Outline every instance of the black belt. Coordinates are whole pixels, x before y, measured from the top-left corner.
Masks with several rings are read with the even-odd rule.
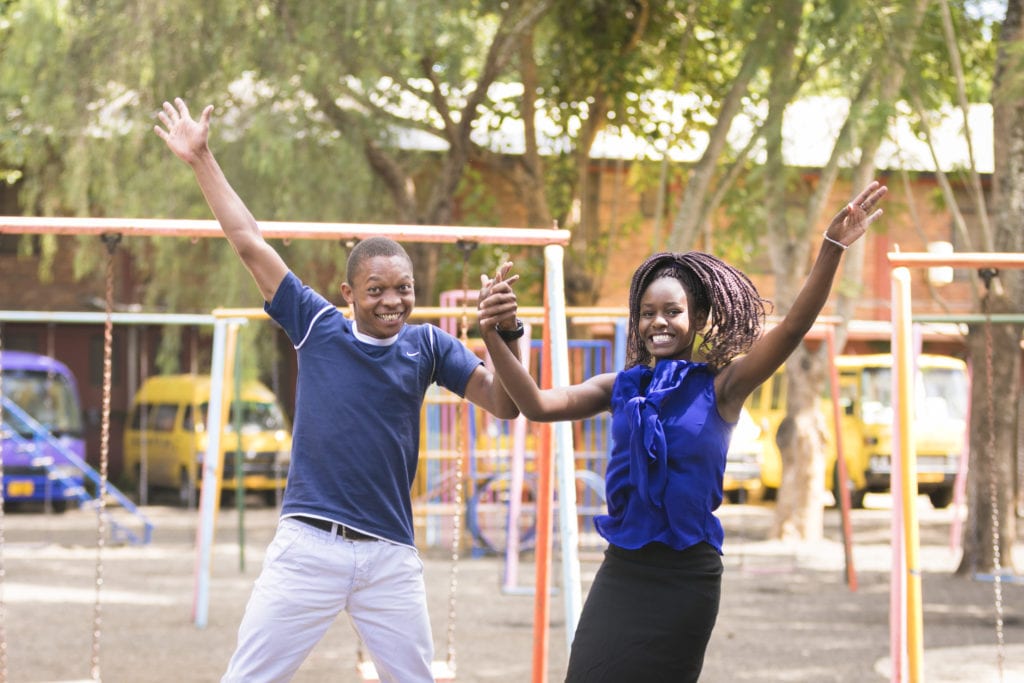
[[[328,532],[333,532],[336,530],[337,536],[349,540],[379,540],[377,537],[366,534],[337,523],[322,519],[299,515],[290,517],[309,526]]]

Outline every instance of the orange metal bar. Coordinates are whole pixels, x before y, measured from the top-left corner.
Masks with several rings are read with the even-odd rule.
[[[376,236],[388,236],[398,241],[423,242],[466,242],[535,245],[568,244],[571,233],[566,230],[477,226],[452,226],[265,221],[258,223],[265,238],[296,239],[349,239]],[[61,235],[119,233],[125,235],[152,236],[170,236],[194,238],[224,238],[218,221],[211,220],[117,218],[44,217],[1,216],[0,221],[0,233],[25,234],[56,234]]]
[[[619,318],[628,318],[628,309],[613,307],[596,307],[575,306],[566,308],[565,314],[568,319],[577,320],[582,318],[591,319],[596,317],[607,318],[613,320]],[[461,307],[438,306],[416,306],[410,317],[416,320],[429,320],[456,315],[461,311]],[[218,308],[213,310],[211,314],[215,317],[258,319],[270,319],[263,308]],[[544,306],[519,306],[517,312],[519,317],[535,324],[544,324]],[[347,314],[349,307],[340,305],[338,309]]]
[[[550,423],[540,423],[539,428],[539,438],[537,448],[537,495],[534,608],[532,678],[533,683],[546,683],[550,635],[548,626],[550,619],[551,532],[552,526],[553,484],[552,431]],[[545,321],[542,337],[541,385],[545,390],[553,386],[550,313],[548,289],[545,285],[544,301]]]
[[[928,266],[944,266],[970,268],[984,266],[1016,268],[1024,268],[1024,253],[1000,252],[972,252],[945,254],[938,254],[914,252],[890,252],[887,256],[891,268],[901,267]]]
[[[837,481],[842,483],[838,486],[840,499],[837,503],[840,507],[848,585],[851,591],[857,591],[857,580],[852,551],[852,527],[850,515],[851,505],[849,490],[847,486],[848,474],[843,446],[842,424],[839,401],[839,378],[835,360],[837,355],[834,329],[831,325],[826,328],[826,333],[830,378],[830,388],[832,404],[836,452]]]

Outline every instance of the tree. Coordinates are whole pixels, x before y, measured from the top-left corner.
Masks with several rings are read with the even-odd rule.
[[[791,300],[794,287],[793,274],[801,271],[796,265],[806,261],[807,235],[813,235],[819,227],[825,202],[838,176],[839,160],[859,146],[859,156],[852,173],[851,185],[856,189],[865,186],[875,175],[875,155],[888,130],[888,126],[916,40],[928,4],[926,0],[914,0],[898,7],[887,17],[877,17],[870,11],[850,17],[871,27],[883,40],[871,43],[873,49],[865,50],[866,40],[858,43],[859,50],[888,65],[883,74],[878,74],[856,54],[856,67],[849,72],[862,74],[853,95],[846,121],[835,143],[831,157],[807,203],[798,240],[786,240],[782,225],[772,232],[774,242],[780,242],[784,248],[773,250],[776,278],[786,307]],[[817,396],[822,396],[827,376],[827,347],[823,343],[816,348],[804,346],[797,349],[786,364],[787,386],[787,430],[780,429],[779,445],[784,465],[773,529],[775,536],[815,540],[822,534],[821,492],[825,487],[824,431]],[[863,240],[852,246],[845,258],[838,288],[837,314],[841,321],[836,327],[836,348],[844,348],[847,324],[852,315],[862,275],[865,248]],[[877,98],[878,106],[873,112],[868,105],[869,98]],[[794,254],[799,258],[785,258]]]
[[[763,23],[749,22],[757,37],[745,44],[733,90],[716,101],[717,112],[703,156],[691,170],[667,246],[674,251],[693,247],[709,217],[720,205],[725,207],[732,242],[743,228],[770,254],[775,286],[776,313],[785,313],[806,272],[810,247],[815,243],[844,166],[852,188],[862,187],[875,176],[875,156],[897,114],[897,103],[908,97],[905,76],[909,64],[927,64],[929,72],[946,76],[944,82],[928,92],[953,92],[948,62],[934,55],[940,15],[923,0],[896,3],[772,3]],[[825,486],[823,417],[819,414],[818,397],[823,393],[827,368],[824,344],[800,347],[786,364],[789,401],[786,424],[778,435],[785,465],[776,513],[774,535],[812,539],[822,533],[821,493]],[[782,164],[782,119],[791,102],[810,93],[846,98],[850,106],[826,165],[812,176]],[[836,312],[842,321],[850,320],[859,296],[864,257],[863,241],[848,252],[838,286]],[[743,113],[753,116],[756,126],[745,148],[736,153],[725,143],[739,107],[729,102],[745,103]],[[741,168],[744,159],[757,153],[764,158],[763,164]],[[838,349],[846,343],[844,322],[836,329]],[[965,34],[971,39],[980,34],[981,27],[973,24]],[[716,246],[719,250],[725,234],[719,231]],[[712,248],[708,236],[704,236],[705,248]],[[958,6],[958,19],[965,9]]]
[[[1021,341],[1024,324],[972,324],[967,340],[973,372],[970,433],[971,463],[968,481],[969,516],[964,528],[964,551],[957,573],[991,572],[1000,567],[1013,569],[1012,551],[1016,534],[1016,511],[1015,490],[1019,421],[1021,386]],[[1008,0],[1001,31],[992,91],[995,149],[995,164],[992,186],[992,232],[976,235],[973,244],[980,251],[1024,253],[1024,91],[1021,70],[1024,41],[1024,8],[1020,0]],[[978,290],[978,309],[986,314],[1019,313],[1024,307],[1024,274],[1019,270],[987,271],[980,274],[984,286]]]
[[[693,0],[669,0],[665,2],[598,0],[559,2],[538,26],[532,41],[519,58],[524,91],[520,116],[526,132],[526,155],[513,166],[521,196],[534,199],[526,213],[542,225],[555,221],[573,232],[566,265],[566,295],[572,305],[592,304],[615,244],[629,237],[632,220],[613,211],[606,217],[600,210],[602,202],[616,204],[602,197],[607,187],[618,188],[628,181],[623,171],[626,159],[593,159],[593,147],[601,132],[639,134],[656,144],[675,139],[679,131],[664,132],[677,123],[667,120],[659,96],[670,83],[672,96],[679,90],[712,93],[716,84],[728,76],[715,69],[700,69],[703,58],[726,52],[736,33],[730,14],[737,14],[736,2],[698,3]],[[538,111],[555,129],[546,135],[534,125]],[[696,108],[682,114],[687,124],[696,118],[700,110]],[[542,161],[537,151],[545,146],[556,148]],[[547,186],[543,199],[536,192],[538,179]],[[637,161],[641,161],[645,153],[636,150]],[[536,107],[528,95],[537,93]]]
[[[942,25],[942,48],[949,56],[948,68],[928,64],[916,70],[907,94],[916,116],[916,125],[931,150],[944,203],[950,211],[961,248],[966,251],[995,252],[1020,252],[1024,247],[1020,227],[1022,200],[1020,186],[1022,140],[1019,65],[1022,34],[1020,2],[1009,4],[997,44],[991,97],[994,119],[995,167],[988,199],[974,161],[968,113],[969,103],[983,94],[977,72],[987,65],[988,44],[977,44],[978,19],[970,20],[965,14],[954,17],[948,2],[937,3]],[[1007,401],[995,397],[1020,397],[1020,344],[1022,325],[970,324],[967,339],[968,358],[974,369],[971,398],[971,422],[969,429],[968,520],[964,527],[963,554],[957,573],[993,572],[998,564],[1011,568],[1016,525],[1015,503],[1019,488],[1016,473],[1020,399]],[[965,172],[966,199],[978,219],[968,225],[951,177],[940,167],[927,112],[948,99],[954,101],[964,121],[963,128],[970,160]],[[976,310],[982,313],[1018,312],[1022,307],[1022,276],[1020,271],[984,269],[969,273]]]
[[[824,206],[841,166],[864,127],[859,118],[872,92],[871,54],[878,55],[884,46],[877,38],[871,40],[872,11],[843,3],[824,3],[808,6],[798,2],[766,6],[755,37],[745,48],[739,77],[722,103],[704,154],[691,172],[669,240],[670,249],[688,248],[710,213],[728,192],[712,189],[715,183],[732,182],[736,174],[721,168],[726,139],[741,102],[751,100],[765,103],[748,147],[760,141],[765,161],[761,167],[749,170],[743,182],[741,199],[730,210],[733,231],[745,223],[770,253],[775,283],[775,312],[784,314],[799,288],[808,263],[810,236],[819,226]],[[785,428],[780,430],[784,469],[776,516],[775,535],[814,539],[822,534],[821,496],[825,456],[817,398],[824,384],[825,355],[800,348],[786,366],[790,389]],[[815,185],[808,185],[783,163],[783,119],[788,106],[804,91],[812,87],[836,94],[847,94],[852,103],[842,133],[838,136],[828,166],[821,172]],[[863,154],[870,172],[875,142],[871,142]],[[794,189],[809,195],[804,208],[794,198]]]
[[[259,218],[321,221],[455,224],[481,218],[465,200],[457,211],[459,192],[473,197],[465,181],[480,119],[491,105],[491,86],[506,74],[520,39],[550,7],[546,0],[519,3],[358,1],[341,3],[207,3],[194,0],[173,0],[158,7],[129,0],[107,3],[56,3],[45,0],[25,0],[15,12],[4,36],[5,82],[11,90],[7,108],[22,149],[6,146],[2,155],[26,166],[22,193],[27,211],[38,214],[207,216],[188,174],[172,169],[151,135],[152,117],[162,101],[181,94],[197,108],[210,101],[218,106],[214,142],[232,179]],[[322,274],[333,290],[338,262],[344,263],[344,250],[288,246],[290,263],[315,277]],[[425,301],[434,299],[437,250],[423,246],[417,283]],[[142,246],[139,262],[167,265],[182,255],[171,241]],[[149,305],[164,301],[176,310],[198,304],[154,280]],[[435,138],[435,153],[427,154],[401,141],[417,135]],[[210,254],[220,266],[231,257],[216,245]],[[231,282],[243,283],[246,277],[231,269]],[[223,272],[220,267],[203,269],[203,276]],[[240,292],[246,285],[216,288]],[[194,290],[209,290],[193,278]],[[96,167],[115,158],[119,163]]]

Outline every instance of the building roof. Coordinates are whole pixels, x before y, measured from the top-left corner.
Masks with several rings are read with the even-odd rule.
[[[657,117],[662,138],[656,144],[623,126],[609,126],[597,136],[590,155],[594,159],[660,160],[667,149],[671,160],[678,163],[696,162],[706,149],[708,134],[702,130],[687,131],[683,112],[696,112],[700,105],[696,95],[655,92],[636,97],[638,107]],[[849,109],[847,98],[815,96],[801,99],[788,107],[783,126],[783,151],[786,165],[804,168],[821,168],[826,164]],[[936,163],[926,142],[911,126],[907,108],[901,105],[898,109],[902,115],[892,121],[888,136],[879,149],[876,162],[877,168],[929,172],[936,172]],[[968,168],[970,159],[963,116],[958,108],[947,107],[930,115],[929,127],[935,142],[935,155],[940,169],[945,172]],[[493,110],[485,110],[479,118],[472,137],[476,143],[498,153],[517,155],[525,151],[523,124],[516,118],[501,116]],[[991,173],[993,169],[993,118],[991,104],[975,104],[970,107],[967,123],[970,130],[976,169],[981,173]],[[393,140],[399,147],[429,151],[444,151],[448,145],[441,138],[421,130],[395,129]],[[542,154],[556,154],[568,151],[569,141],[541,111],[537,125]],[[730,145],[738,151],[746,145],[755,127],[756,117],[744,112],[735,120],[729,135]],[[491,99],[507,105],[523,94],[519,84],[496,84],[492,88]],[[852,156],[842,165],[851,166],[857,158]],[[764,153],[761,149],[756,160],[764,162]],[[670,145],[666,141],[671,139],[678,141]]]

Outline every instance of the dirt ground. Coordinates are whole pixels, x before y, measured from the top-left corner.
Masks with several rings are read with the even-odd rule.
[[[221,512],[211,562],[209,617],[205,629],[194,626],[196,511],[153,505],[142,509],[156,528],[148,545],[106,544],[98,553],[96,513],[78,510],[59,515],[31,512],[5,513],[2,522],[2,632],[7,658],[7,682],[42,683],[90,679],[98,559],[102,569],[99,652],[100,675],[107,683],[176,683],[217,681],[233,648],[236,628],[277,517],[274,509],[249,509],[244,514],[244,542],[240,542],[238,517],[234,509]],[[855,591],[848,586],[837,512],[827,511],[825,541],[796,546],[765,540],[773,511],[765,505],[730,505],[720,510],[727,529],[722,611],[709,649],[703,680],[712,683],[742,681],[870,682],[890,680],[890,514],[885,497],[869,497],[869,509],[854,512],[853,525]],[[950,546],[951,511],[934,511],[922,497],[920,511],[925,681],[933,682],[1024,682],[1024,584],[1008,580],[1001,583],[1002,645],[996,627],[996,591],[993,582],[952,577],[959,556]],[[532,680],[533,600],[527,589],[512,595],[501,591],[504,561],[494,557],[466,557],[457,563],[454,645],[459,682],[514,683]],[[356,642],[344,615],[309,656],[295,681],[356,681]],[[453,564],[445,551],[424,552],[438,658],[443,658],[447,645],[449,583]],[[556,585],[551,598],[547,680],[562,681],[567,656],[563,595]],[[580,558],[584,594],[601,556],[591,551]],[[535,575],[531,556],[521,560],[519,585],[529,587]],[[557,583],[561,564],[556,555],[552,573]]]

